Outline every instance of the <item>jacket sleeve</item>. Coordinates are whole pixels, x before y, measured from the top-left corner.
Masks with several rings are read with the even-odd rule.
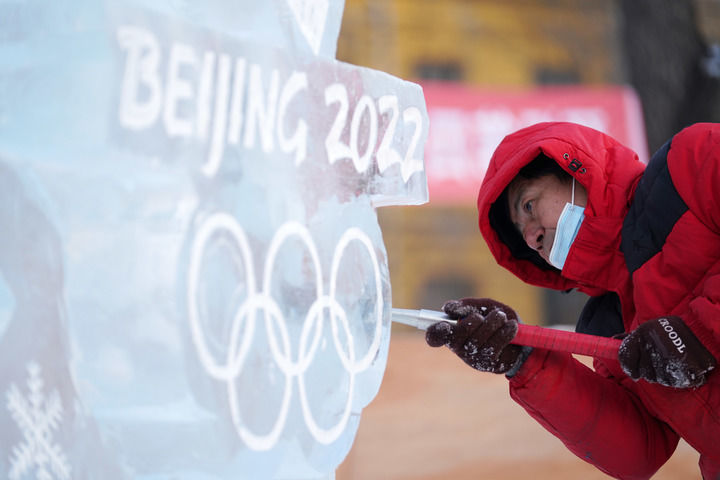
[[[667,159],[668,168],[674,185],[682,198],[689,208],[705,226],[720,235],[720,190],[718,186],[720,179],[720,124],[702,123],[693,125],[676,134],[672,139]]]
[[[518,373],[510,381],[510,396],[546,429],[561,440],[574,454],[615,478],[626,479],[648,479],[667,461],[675,449],[680,438],[669,426],[650,415],[634,394],[612,379],[604,377],[567,354],[536,349]]]
[[[686,325],[688,325],[698,339],[720,363],[720,274],[716,274],[706,279],[702,284],[700,294],[691,301],[687,312],[682,312],[680,315]]]
[[[720,245],[720,170],[720,124],[705,123],[692,125],[680,132],[673,138],[668,157],[668,167],[675,187],[692,214],[701,224],[707,235],[712,235],[711,244]],[[692,330],[704,346],[720,361],[720,246],[714,252],[704,251],[707,256],[707,275],[694,294],[695,298],[690,303],[688,312],[677,312]],[[688,246],[694,243],[687,239]]]

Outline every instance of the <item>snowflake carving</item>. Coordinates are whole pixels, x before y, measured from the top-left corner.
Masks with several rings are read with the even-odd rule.
[[[24,437],[21,443],[13,447],[10,457],[9,480],[19,480],[34,473],[35,480],[70,480],[71,468],[60,446],[53,441],[52,432],[58,428],[62,421],[63,409],[61,399],[56,389],[46,397],[43,391],[44,387],[40,366],[33,361],[27,365],[29,376],[27,381],[28,393],[25,397],[15,384],[11,384],[6,394],[7,408]]]

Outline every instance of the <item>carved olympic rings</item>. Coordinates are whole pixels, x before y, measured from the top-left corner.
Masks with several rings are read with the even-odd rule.
[[[333,253],[328,295],[324,293],[322,272],[317,248],[307,228],[297,222],[287,222],[278,229],[271,242],[264,265],[262,290],[258,292],[251,251],[245,233],[235,218],[225,213],[215,213],[207,218],[199,228],[192,243],[188,280],[188,312],[191,336],[201,363],[209,376],[227,385],[230,410],[235,428],[242,441],[253,450],[269,450],[275,446],[282,433],[290,408],[293,378],[297,378],[299,397],[305,423],[314,438],[321,443],[328,444],[337,439],[345,429],[350,415],[356,375],[370,367],[379,349],[382,337],[383,300],[380,268],[375,250],[368,236],[358,228],[348,228],[340,238]],[[232,261],[239,268],[244,267],[247,296],[234,315],[228,342],[227,356],[224,360],[216,359],[208,345],[208,340],[202,326],[198,297],[204,252],[220,236],[231,239],[238,252],[232,255]],[[262,312],[269,345],[274,361],[285,376],[285,385],[278,416],[269,432],[260,434],[251,431],[242,419],[235,382],[242,370],[254,336],[258,312]],[[297,362],[290,358],[290,336],[281,308],[270,294],[277,254],[284,241],[295,236],[305,244],[315,271],[315,298],[305,317],[300,335]],[[375,327],[369,348],[362,357],[357,358],[348,318],[345,311],[335,298],[340,264],[344,251],[351,242],[359,242],[366,250],[372,263],[375,286]],[[331,428],[322,428],[315,420],[308,401],[304,374],[312,363],[323,333],[323,310],[329,310],[333,342],[342,365],[350,377],[347,395],[347,401],[339,421]],[[339,328],[343,329],[347,345],[346,349],[341,345]]]

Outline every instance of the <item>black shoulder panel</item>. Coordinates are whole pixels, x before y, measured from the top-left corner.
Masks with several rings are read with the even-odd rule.
[[[576,332],[608,337],[624,332],[624,327],[622,317],[620,300],[616,293],[611,292],[604,295],[590,298],[587,302],[582,311],[576,327]]]
[[[686,212],[688,208],[673,185],[667,164],[667,155],[671,147],[672,138],[653,155],[639,183],[627,215],[624,219],[621,236],[621,249],[624,255],[628,269],[631,274],[661,250],[671,230],[680,217]]]

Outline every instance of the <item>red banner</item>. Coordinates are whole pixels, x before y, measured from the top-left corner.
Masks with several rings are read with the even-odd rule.
[[[425,150],[425,162],[431,203],[473,203],[494,149],[506,135],[531,124],[547,121],[569,121],[585,125],[606,133],[637,152],[642,161],[647,162],[648,156],[643,118],[639,99],[631,88],[619,86],[603,87],[546,87],[527,90],[496,90],[469,88],[458,84],[423,84],[430,122],[429,135]]]

